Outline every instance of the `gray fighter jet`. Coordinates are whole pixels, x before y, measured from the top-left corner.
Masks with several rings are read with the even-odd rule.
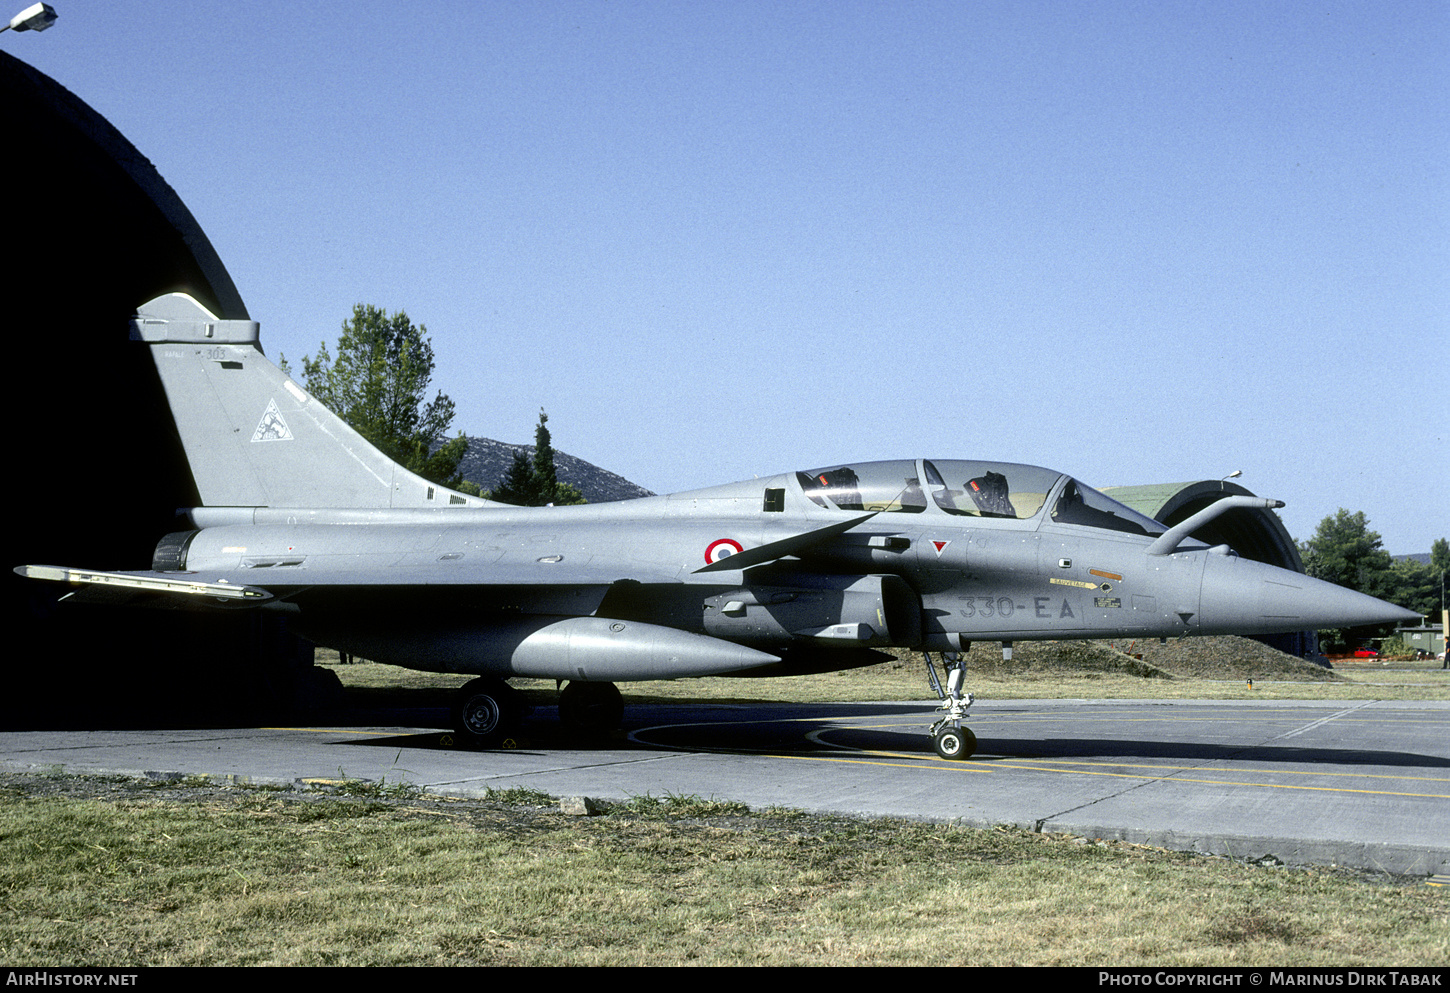
[[[976,641],[1055,639],[1269,633],[1416,620],[1418,615],[1374,598],[1197,542],[1190,533],[1233,507],[1282,507],[1278,501],[1231,495],[1170,529],[1064,474],[1027,464],[921,458],[824,466],[684,493],[599,505],[518,509],[439,487],[391,462],[263,356],[256,322],[218,320],[185,294],[169,294],[141,308],[131,334],[152,351],[203,504],[186,512],[193,527],[161,538],[149,571],[115,573],[36,565],[18,567],[22,575],[72,584],[71,600],[286,611],[302,636],[357,656],[416,669],[478,675],[459,692],[455,731],[481,746],[500,742],[518,717],[510,676],[563,680],[560,717],[581,726],[616,727],[623,710],[614,682],[730,674],[784,675],[845,669],[878,661],[886,647],[920,649],[944,704],[932,734],[938,754],[957,759],[974,751],[958,655]]]

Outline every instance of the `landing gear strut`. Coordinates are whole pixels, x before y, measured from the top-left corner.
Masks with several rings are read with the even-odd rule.
[[[938,709],[945,711],[945,715],[931,726],[930,733],[935,751],[943,758],[954,760],[966,759],[975,752],[977,746],[976,735],[969,729],[961,725],[974,699],[974,694],[968,693],[963,697],[961,689],[965,674],[964,662],[958,652],[941,652],[940,661],[946,676],[946,685],[944,689],[930,652],[923,652],[929,681],[942,703]]]

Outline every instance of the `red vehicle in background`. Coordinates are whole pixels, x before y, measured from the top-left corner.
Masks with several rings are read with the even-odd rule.
[[[1353,658],[1379,658],[1379,652],[1374,648],[1366,646],[1361,646],[1353,651]]]

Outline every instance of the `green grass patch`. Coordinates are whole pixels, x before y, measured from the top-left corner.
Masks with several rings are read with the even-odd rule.
[[[750,813],[748,805],[733,801],[725,801],[714,798],[703,798],[698,795],[667,793],[657,797],[649,793],[632,797],[621,807],[630,812],[675,818],[696,818],[729,815],[741,816]]]

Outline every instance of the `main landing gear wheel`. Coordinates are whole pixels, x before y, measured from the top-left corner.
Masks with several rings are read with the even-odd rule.
[[[500,744],[517,727],[519,710],[517,692],[502,680],[484,677],[470,681],[458,691],[453,710],[453,725],[461,743],[474,747],[487,748]]]
[[[559,697],[559,716],[562,723],[572,730],[590,735],[601,735],[617,729],[621,725],[623,714],[623,704],[621,694],[612,682],[592,682],[570,681],[561,689]]]
[[[976,751],[977,743],[975,734],[969,728],[943,727],[932,736],[935,750],[940,757],[951,760],[959,760],[968,758]]]

